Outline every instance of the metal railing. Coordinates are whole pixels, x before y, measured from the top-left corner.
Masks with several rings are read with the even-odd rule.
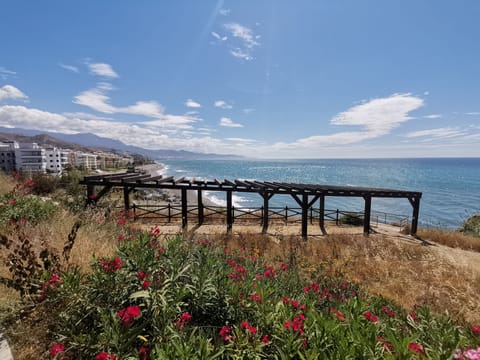
[[[182,220],[182,206],[179,204],[168,203],[164,205],[133,204],[131,208],[135,220],[139,219],[152,220],[170,223]],[[302,209],[299,207],[286,207],[269,207],[268,217],[270,223],[276,223],[281,222],[288,224],[301,223]],[[357,211],[349,211],[337,209],[324,209],[324,220],[335,222],[336,225],[345,224],[351,224],[355,225],[363,224],[364,213]],[[409,216],[377,211],[371,211],[371,226],[382,224],[394,225],[403,228],[409,225]],[[263,207],[234,207],[232,209],[234,222],[240,222],[263,223]],[[212,223],[224,223],[227,209],[223,206],[203,206],[203,221],[205,224]],[[199,209],[197,205],[187,205],[187,217],[192,220],[196,220],[199,213]],[[311,224],[320,221],[320,210],[315,208],[310,208],[308,217]]]

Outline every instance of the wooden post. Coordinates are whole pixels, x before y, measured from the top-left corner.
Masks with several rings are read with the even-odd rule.
[[[123,190],[124,194],[124,209],[128,211],[130,208],[130,201],[129,197],[130,191],[127,186],[124,186]]]
[[[204,210],[202,196],[202,192],[201,190],[197,190],[197,197],[198,215],[198,221],[199,225],[202,225],[204,220]]]
[[[324,225],[325,207],[325,196],[323,195],[321,195],[320,200],[320,206],[319,210],[320,214],[319,220],[320,228],[322,232],[323,235],[326,235],[325,224]]]
[[[364,218],[364,235],[369,235],[370,231],[370,227],[371,207],[371,196],[367,195],[368,196],[364,196],[365,201]]]
[[[232,191],[228,189],[226,193],[227,197],[227,232],[231,232],[233,222],[232,205]]]
[[[181,198],[182,218],[182,228],[184,229],[187,227],[188,223],[188,210],[187,193],[187,189],[183,188],[181,190]]]
[[[309,208],[308,200],[308,196],[307,194],[303,194],[302,199],[302,237],[305,241],[307,239],[308,225],[308,206]]]
[[[263,221],[262,234],[266,234],[268,229],[269,223],[269,200],[273,195],[273,193],[264,192],[266,193],[261,193],[262,198],[263,196],[264,202],[262,216]]]
[[[413,198],[409,198],[409,202],[410,202],[413,208],[412,222],[411,223],[410,235],[415,236],[417,231],[418,226],[418,222],[420,203],[420,197],[418,197]]]
[[[90,184],[87,184],[87,199],[86,204],[94,204],[96,203],[95,194],[95,186]]]

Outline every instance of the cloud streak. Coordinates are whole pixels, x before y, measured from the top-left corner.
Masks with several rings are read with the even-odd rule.
[[[110,64],[102,63],[89,63],[88,66],[91,74],[107,78],[118,78],[119,76],[113,69]]]
[[[238,127],[243,127],[243,125],[238,123],[233,122],[230,118],[224,117],[223,116],[220,120],[219,125],[225,127],[235,127],[240,128]]]

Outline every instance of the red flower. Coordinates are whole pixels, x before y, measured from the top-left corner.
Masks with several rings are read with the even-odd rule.
[[[416,352],[422,355],[425,355],[424,350],[422,345],[414,342],[412,342],[408,344],[408,349],[411,351]]]
[[[288,265],[287,265],[283,263],[282,262],[281,267],[282,271],[287,271],[288,269]]]
[[[378,321],[378,316],[375,315],[369,311],[368,310],[365,314],[365,318],[370,321],[374,323],[377,323]]]
[[[140,280],[144,280],[146,278],[147,274],[145,272],[141,271],[138,272],[138,277]]]
[[[377,336],[377,341],[381,343],[383,348],[388,351],[391,352],[395,351],[394,350],[394,348],[392,344],[387,341],[383,337]]]
[[[142,285],[142,289],[146,290],[147,289],[148,289],[150,285],[150,281],[146,280],[144,281],[143,281]]]
[[[268,335],[264,335],[261,340],[262,343],[267,344],[270,342]]]
[[[104,351],[102,351],[94,358],[97,360],[116,360],[116,355],[114,354],[108,353]]]
[[[186,324],[187,326],[188,322],[192,319],[192,315],[191,315],[187,312],[185,312],[181,314],[179,320],[176,321],[175,325],[180,328],[183,328]]]
[[[61,280],[61,276],[59,274],[55,273],[56,274],[52,274],[52,275],[48,282],[50,283],[48,284],[54,284],[59,281]]]
[[[55,357],[59,354],[64,352],[65,351],[65,347],[63,344],[59,343],[55,343],[50,349],[50,353],[51,357]]]
[[[141,346],[138,350],[138,355],[139,353],[140,360],[147,360],[148,358],[149,351],[147,347]]]
[[[259,304],[263,303],[262,302],[261,297],[257,294],[255,293],[251,295],[250,298],[253,301],[257,302]]]
[[[478,334],[480,335],[480,326],[472,326],[471,330],[472,330],[473,333]]]
[[[17,204],[17,201],[13,199],[11,200],[9,200],[8,203],[9,205],[13,205]]]
[[[414,320],[416,320],[418,318],[417,314],[416,314],[413,312],[409,312],[408,315],[410,317]]]
[[[248,321],[242,321],[241,323],[241,327],[246,330],[250,332],[252,335],[256,334],[257,330],[256,328],[250,325]]]
[[[396,318],[396,313],[388,307],[386,306],[382,306],[382,311],[389,316],[394,318],[395,316]]]
[[[223,326],[219,332],[219,334],[222,338],[225,343],[228,343],[232,341],[233,340],[233,336],[231,334],[231,329],[229,326],[225,325],[226,326]]]
[[[282,298],[282,302],[285,304],[289,304],[290,302],[290,298],[286,296]]]
[[[138,318],[141,314],[141,310],[138,306],[134,305],[135,306],[129,306],[118,311],[117,315],[121,320],[124,324],[127,327],[131,325],[134,319]]]

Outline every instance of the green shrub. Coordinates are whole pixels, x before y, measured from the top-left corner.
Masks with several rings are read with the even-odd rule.
[[[341,224],[351,225],[356,226],[362,226],[364,223],[363,215],[355,213],[346,213],[341,216],[339,220]]]
[[[480,214],[475,214],[468,218],[463,224],[460,230],[469,235],[480,237]]]
[[[328,269],[318,269],[309,280],[301,280],[300,270],[283,264],[270,264],[241,252],[222,251],[207,241],[193,242],[176,237],[161,241],[157,238],[158,230],[149,233],[134,231],[120,242],[118,254],[108,259],[94,259],[92,274],[82,276],[76,271],[64,273],[45,300],[55,310],[57,339],[65,344],[69,358],[82,359],[94,358],[99,354],[115,354],[117,358],[182,359],[317,359],[319,355],[326,359],[351,359],[416,358],[423,355],[429,358],[447,359],[452,357],[456,349],[480,346],[480,338],[475,329],[464,328],[452,322],[449,318],[434,316],[426,309],[414,309],[409,313],[381,298],[367,296],[355,284],[346,281],[338,274]]]
[[[36,196],[19,194],[19,193],[15,191],[0,197],[0,224],[13,224],[27,222],[34,224],[50,219],[53,214],[57,211],[57,206],[52,201],[43,199]]]

